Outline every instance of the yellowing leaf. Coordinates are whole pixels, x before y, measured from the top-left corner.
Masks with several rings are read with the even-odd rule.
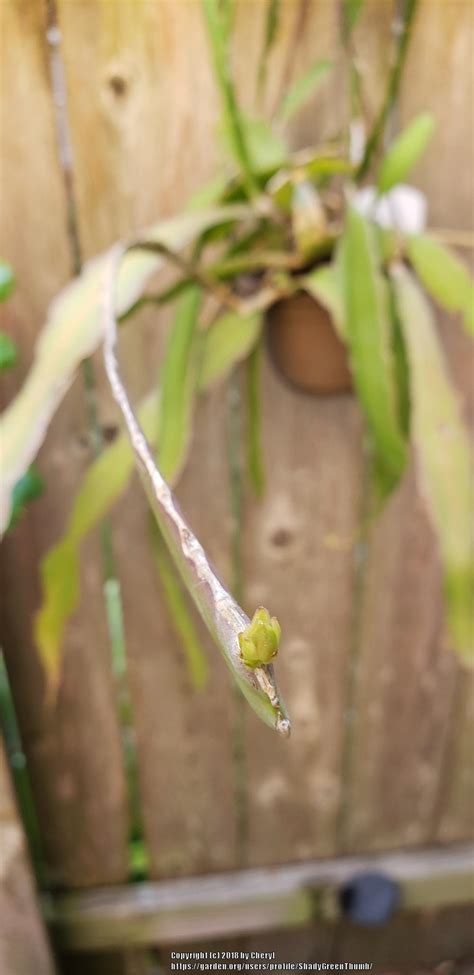
[[[427,291],[445,308],[450,311],[458,311],[462,313],[466,326],[467,331],[474,336],[474,283],[464,263],[450,250],[428,236],[421,235],[410,237],[407,245],[409,257],[416,272]]]
[[[50,678],[54,684],[58,674],[61,643],[66,622],[76,607],[79,599],[79,548],[84,535],[100,521],[120,495],[127,485],[134,467],[133,453],[127,435],[122,435],[90,466],[75,497],[71,513],[66,530],[58,543],[49,550],[41,561],[40,570],[43,594],[43,602],[35,618],[34,627],[35,636],[42,661]],[[137,413],[146,436],[152,441],[156,438],[158,422],[159,402],[157,394],[153,393],[144,402]]]
[[[411,435],[415,444],[419,484],[438,538],[443,564],[448,627],[454,648],[466,664],[474,665],[473,626],[474,575],[472,525],[472,487],[468,436],[463,424],[458,396],[449,378],[428,303],[412,275],[404,266],[398,264],[392,272],[400,320],[405,340],[410,369],[410,387],[412,406]]]
[[[242,361],[250,352],[256,343],[260,334],[262,325],[262,317],[260,311],[246,316],[234,312],[228,312],[216,319],[204,334],[202,358],[199,373],[198,387],[202,392],[226,376],[237,362]]]
[[[102,338],[102,325],[100,307],[100,294],[106,257],[99,257],[88,263],[80,277],[67,287],[52,303],[46,324],[41,333],[36,347],[34,362],[22,388],[0,419],[0,437],[2,449],[2,474],[0,486],[0,531],[4,530],[9,518],[12,488],[31,463],[44,438],[50,420],[71,382],[79,363],[96,349]],[[245,207],[233,206],[186,215],[156,225],[143,234],[144,239],[177,250],[208,228],[230,221],[250,212]],[[164,258],[157,254],[134,251],[126,255],[120,270],[117,291],[117,309],[119,314],[126,312],[139,298],[149,276],[163,264]]]
[[[416,117],[392,143],[382,161],[379,171],[377,183],[379,193],[383,194],[388,192],[395,184],[403,181],[424,151],[433,133],[435,126],[434,118],[430,114],[426,113]]]
[[[405,467],[407,456],[406,444],[398,420],[394,365],[391,345],[392,335],[388,287],[380,269],[373,229],[358,212],[350,208],[343,240],[341,266],[344,285],[346,328],[346,335],[355,387],[365,413],[376,451],[375,464],[380,495],[385,496],[396,486]]]

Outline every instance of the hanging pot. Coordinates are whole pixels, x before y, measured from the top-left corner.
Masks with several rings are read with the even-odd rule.
[[[300,390],[317,395],[327,395],[344,393],[352,390],[352,384],[346,349],[336,332],[330,314],[317,300],[305,292],[300,292],[293,296],[280,300],[267,311],[266,334],[269,351],[276,367],[286,380]]]

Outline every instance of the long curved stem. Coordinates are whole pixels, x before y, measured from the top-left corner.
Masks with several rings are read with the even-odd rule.
[[[241,657],[238,636],[249,626],[249,619],[215,574],[201,545],[184,519],[170,488],[158,470],[151,451],[131,404],[120,374],[116,353],[117,337],[117,322],[115,308],[116,284],[121,261],[127,251],[143,246],[143,242],[135,241],[128,244],[118,243],[111,252],[105,269],[102,294],[102,310],[104,326],[104,362],[111,389],[123,415],[140,474],[156,519],[186,587],[209,630],[217,643],[238,685],[259,717],[286,738],[290,732],[290,723],[278,690],[271,664],[253,669],[246,666]]]

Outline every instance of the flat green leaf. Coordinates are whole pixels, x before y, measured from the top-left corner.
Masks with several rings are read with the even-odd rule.
[[[12,267],[6,262],[0,259],[0,301],[4,301],[9,297],[13,290],[15,285],[15,281]]]
[[[204,391],[229,374],[235,364],[241,361],[249,354],[256,343],[260,334],[262,325],[262,314],[258,312],[245,316],[234,312],[228,312],[218,317],[204,333],[202,357],[199,372],[198,387],[200,391]]]
[[[274,134],[271,128],[264,120],[241,114],[241,124],[252,165],[256,179],[260,171],[276,169],[283,165],[288,158],[288,149],[283,140]],[[224,120],[218,128],[218,136],[224,150],[238,162],[231,136]]]
[[[193,686],[196,690],[202,690],[208,682],[209,672],[207,657],[202,646],[181,585],[168,552],[168,550],[154,519],[151,523],[151,540],[153,557],[163,591],[173,627],[179,639],[185,655],[190,679]]]
[[[185,461],[191,437],[193,405],[196,391],[197,375],[197,347],[199,335],[197,329],[198,314],[202,298],[201,290],[193,285],[184,293],[179,302],[176,317],[170,335],[160,373],[161,399],[157,459],[158,465],[163,476],[167,481],[172,481],[178,476]]]
[[[408,255],[418,276],[426,289],[436,301],[449,311],[457,311],[462,313],[468,333],[474,336],[474,283],[464,263],[449,249],[427,236],[423,235],[409,237],[407,243]]]
[[[0,372],[11,368],[18,362],[18,352],[17,347],[13,340],[4,332],[0,330]]]
[[[386,193],[396,184],[403,181],[407,176],[424,151],[433,133],[435,126],[435,122],[431,114],[425,113],[416,117],[394,141],[389,148],[383,159],[378,173],[377,186],[380,194]]]
[[[193,193],[187,202],[186,209],[189,212],[195,212],[211,206],[215,206],[221,203],[226,190],[229,184],[229,178],[224,174],[219,173]]]
[[[411,273],[400,264],[393,269],[393,278],[400,320],[405,340],[410,367],[412,412],[412,436],[415,445],[419,484],[439,541],[443,564],[448,627],[454,649],[466,664],[474,665],[473,626],[473,608],[474,578],[472,526],[472,487],[468,433],[464,427],[459,399],[448,375],[441,346],[437,336],[429,305]]]
[[[365,0],[343,0],[342,7],[344,34],[346,38],[350,37],[360,15]]]
[[[265,24],[264,37],[258,72],[257,88],[260,94],[266,82],[267,73],[268,60],[277,35],[280,17],[281,0],[268,0]]]
[[[300,279],[302,285],[315,299],[321,303],[331,316],[335,328],[340,338],[345,342],[346,336],[345,309],[342,276],[335,263],[322,265]]]
[[[381,271],[372,227],[356,210],[349,208],[343,242],[342,265],[345,301],[346,335],[355,387],[365,413],[375,448],[375,465],[380,496],[384,497],[396,486],[405,467],[407,456],[406,442],[399,426],[394,364],[391,345],[392,337],[388,286]]]
[[[40,572],[43,595],[43,600],[34,622],[35,637],[42,661],[49,677],[54,684],[58,677],[61,645],[66,621],[79,603],[79,555],[80,545],[84,537],[106,514],[127,486],[134,468],[134,457],[127,434],[123,433],[90,466],[75,497],[65,532],[57,544],[50,549],[41,561]],[[159,401],[157,394],[151,393],[137,412],[146,436],[152,442],[156,439],[158,427]]]
[[[258,188],[246,139],[241,112],[237,100],[230,65],[229,37],[225,18],[217,0],[200,0],[204,16],[211,51],[215,77],[221,98],[224,119],[223,123],[231,147],[232,155],[236,160],[241,172],[246,194],[249,199],[256,195]]]
[[[33,460],[44,438],[50,420],[73,379],[79,362],[94,352],[102,338],[102,321],[100,307],[100,294],[106,257],[99,257],[89,263],[81,275],[54,300],[50,308],[48,318],[37,343],[33,365],[20,392],[0,418],[0,436],[2,444],[2,476],[0,486],[0,532],[9,519],[11,490]],[[250,214],[247,207],[229,206],[184,216],[161,223],[144,232],[143,238],[173,250],[178,250],[209,228]],[[153,253],[134,251],[126,255],[120,270],[117,292],[117,308],[119,315],[124,314],[139,298],[149,277],[163,265],[165,258]]]
[[[328,75],[333,66],[333,62],[327,59],[320,59],[314,63],[306,73],[296,80],[290,88],[285,97],[282,104],[280,113],[283,119],[287,121],[313,96],[322,82]]]

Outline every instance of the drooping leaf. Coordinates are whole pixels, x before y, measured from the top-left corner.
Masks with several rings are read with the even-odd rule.
[[[68,619],[77,606],[79,598],[79,564],[80,546],[85,535],[95,527],[109,511],[127,487],[134,469],[134,456],[127,436],[123,433],[89,467],[76,494],[65,531],[58,543],[48,551],[41,562],[40,571],[42,581],[43,601],[35,620],[35,638],[45,667],[53,682],[57,679],[63,633]],[[258,338],[261,322],[233,316],[228,321],[224,315],[212,325],[204,335],[200,352],[199,390],[203,392],[228,374],[234,363],[245,357]],[[156,443],[160,426],[160,395],[153,391],[143,402],[137,412],[145,435],[151,443]],[[171,477],[177,473],[171,470]]]
[[[343,0],[342,7],[344,37],[349,38],[356,24],[361,12],[363,6],[364,0]]]
[[[28,503],[40,497],[44,489],[44,482],[36,468],[32,465],[29,469],[20,479],[15,485],[12,494],[12,505],[9,523],[6,531],[10,531],[17,523]]]
[[[18,359],[18,351],[16,345],[9,335],[2,331],[0,331],[0,371],[8,370],[17,364]]]
[[[392,334],[388,287],[380,268],[372,226],[351,207],[348,212],[343,242],[342,265],[345,301],[346,335],[355,387],[365,413],[375,450],[375,467],[379,494],[382,499],[397,485],[406,463],[407,455],[406,443],[399,425],[394,365],[391,345]]]
[[[235,312],[228,312],[218,317],[204,333],[202,358],[199,373],[198,387],[200,391],[204,391],[229,374],[234,365],[244,359],[250,352],[255,345],[261,332],[262,318],[260,311],[245,316]]]
[[[241,114],[241,124],[256,180],[261,172],[276,169],[283,165],[288,158],[288,149],[283,140],[276,135],[264,120]],[[232,156],[237,163],[239,161],[235,151],[235,146],[224,120],[218,130],[219,139],[225,151]]]
[[[261,394],[261,374],[262,344],[260,339],[252,350],[248,358],[247,373],[247,464],[250,483],[257,497],[260,498],[264,495],[265,483],[264,463],[262,439]]]
[[[206,654],[202,646],[179,579],[176,573],[165,543],[153,518],[151,525],[151,540],[153,557],[160,580],[173,627],[180,641],[184,651],[189,674],[193,687],[197,690],[203,689],[208,681],[209,671]]]
[[[43,596],[43,602],[35,618],[34,629],[36,641],[45,669],[54,684],[58,674],[62,637],[67,620],[76,607],[79,599],[79,549],[84,536],[103,518],[126,487],[134,468],[134,458],[127,436],[122,433],[88,469],[76,494],[65,532],[57,544],[48,551],[41,562],[40,568]],[[158,425],[159,401],[157,394],[152,392],[143,403],[137,413],[146,436],[152,443],[156,438]]]
[[[410,260],[417,274],[428,292],[445,308],[449,311],[458,311],[462,313],[468,333],[474,336],[474,283],[464,263],[451,250],[424,234],[408,238],[407,247]]]
[[[171,481],[177,477],[185,460],[191,437],[192,425],[192,416],[197,380],[197,345],[199,337],[197,328],[198,314],[202,298],[201,289],[193,285],[181,297],[160,372],[161,401],[157,457],[159,469],[166,480]]]
[[[427,112],[416,117],[394,141],[389,148],[382,161],[378,174],[377,185],[380,194],[385,194],[398,183],[403,182],[424,151],[433,133],[435,126],[434,118]]]
[[[99,257],[89,263],[81,275],[54,300],[50,308],[47,322],[41,333],[36,347],[33,365],[20,392],[0,418],[0,434],[2,445],[2,475],[0,486],[0,532],[9,519],[11,490],[31,463],[44,438],[50,420],[71,382],[79,363],[96,349],[102,339],[102,324],[100,302],[105,257]],[[190,214],[158,224],[144,233],[143,238],[173,250],[179,250],[210,227],[236,219],[249,213],[247,207],[233,206]],[[120,316],[138,300],[149,277],[162,266],[165,258],[155,253],[133,251],[126,255],[120,270],[117,291],[117,309]]]
[[[398,265],[392,271],[400,319],[403,330],[410,366],[412,411],[412,437],[415,444],[419,484],[439,541],[443,564],[448,626],[453,646],[465,663],[474,665],[473,626],[473,606],[474,578],[472,526],[472,491],[468,436],[463,424],[459,400],[448,374],[428,303],[412,275],[404,266]]]
[[[15,285],[15,281],[12,267],[6,262],[0,259],[0,301],[4,301],[9,297],[13,290]]]
[[[281,109],[281,116],[286,122],[314,95],[322,82],[328,75],[334,63],[327,59],[320,59],[313,64],[308,71],[299,78],[292,84],[283,101]]]

